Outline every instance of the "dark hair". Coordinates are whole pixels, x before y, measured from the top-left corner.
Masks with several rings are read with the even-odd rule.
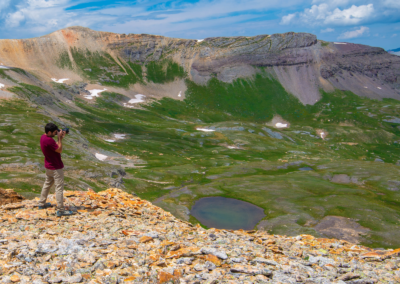
[[[54,131],[58,130],[58,127],[53,123],[48,123],[47,125],[46,123],[45,130],[46,135],[49,131],[53,133]]]

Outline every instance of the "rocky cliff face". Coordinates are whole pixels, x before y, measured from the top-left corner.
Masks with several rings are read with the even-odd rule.
[[[127,72],[125,62],[133,62],[145,65],[150,62],[171,59],[181,65],[194,82],[204,84],[214,77],[226,82],[231,82],[237,78],[248,77],[260,72],[260,67],[271,76],[279,80],[285,88],[304,103],[312,104],[320,98],[320,89],[330,91],[336,88],[351,91],[359,95],[377,99],[386,97],[400,99],[400,58],[381,49],[354,44],[319,42],[314,34],[292,33],[267,35],[253,37],[211,38],[200,41],[168,38],[160,36],[131,34],[127,35],[93,31],[89,29],[78,27],[71,27],[39,38],[20,40],[0,40],[0,61],[5,65],[23,68],[33,71],[45,79],[60,77],[78,81],[84,79],[78,69],[74,51],[79,50],[86,52],[107,52]]]
[[[0,219],[2,226],[0,237],[0,250],[3,256],[0,267],[2,283],[192,283],[392,283],[400,281],[400,250],[376,250],[333,239],[317,239],[308,235],[293,237],[270,235],[263,231],[233,231],[201,228],[179,220],[149,202],[133,196],[118,189],[110,189],[97,193],[90,191],[65,192],[66,204],[78,214],[71,217],[55,218],[55,209],[37,210],[37,200],[29,200],[0,207]],[[49,201],[55,206],[55,196],[50,196]]]

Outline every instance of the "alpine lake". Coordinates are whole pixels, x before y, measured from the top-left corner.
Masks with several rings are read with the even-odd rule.
[[[257,223],[261,221],[265,216],[263,209],[250,203],[231,198],[219,197],[206,197],[197,200],[192,208],[191,214],[204,225],[208,227],[222,229],[239,230],[237,229],[253,230]]]

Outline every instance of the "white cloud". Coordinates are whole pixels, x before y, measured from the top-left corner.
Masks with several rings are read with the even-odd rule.
[[[337,7],[339,6],[346,5],[351,1],[348,0],[332,0],[328,2],[330,5]],[[312,3],[312,4],[327,3],[327,2],[326,0],[313,0]]]
[[[336,31],[335,30],[331,28],[326,28],[326,29],[319,31],[322,33],[328,33]]]
[[[224,34],[233,35],[253,33],[255,29],[259,33],[266,33],[271,31],[269,26],[271,21],[259,20],[253,22],[252,20],[260,17],[260,12],[286,7],[290,7],[304,0],[289,0],[284,2],[277,0],[266,1],[264,0],[201,0],[194,3],[188,3],[178,9],[169,9],[160,11],[150,12],[146,11],[138,14],[134,17],[122,22],[113,23],[109,22],[104,25],[104,29],[111,31],[139,33],[145,33],[158,34],[172,36],[192,36],[195,38],[199,38],[222,35]],[[262,30],[263,26],[266,29]]]
[[[400,8],[400,1],[398,0],[386,0],[384,1],[383,2],[384,6],[392,8]]]
[[[89,13],[84,15],[65,10],[71,6],[71,0],[13,0],[12,5],[6,8],[6,12],[1,11],[2,17],[4,20],[3,28],[8,28],[7,34],[19,38],[30,36],[42,35],[68,26],[77,25],[88,26],[106,20],[111,20],[111,17],[104,15],[99,16],[99,15]],[[12,28],[12,32],[9,32],[10,28]]]
[[[6,19],[6,25],[10,27],[15,27],[19,26],[22,21],[25,20],[25,17],[23,12],[22,11],[18,11],[14,13],[8,15]]]
[[[369,32],[369,28],[364,26],[363,26],[358,29],[350,31],[345,32],[341,34],[338,38],[339,39],[349,39],[359,37],[365,34],[368,34]]]
[[[338,8],[335,9],[332,14],[329,15],[324,22],[326,24],[346,25],[350,25],[357,24],[373,16],[374,10],[373,4],[366,5],[356,6],[354,5],[347,9],[341,10]]]
[[[3,9],[7,8],[10,4],[11,0],[1,0],[0,3],[0,11]]]
[[[289,14],[287,15],[282,17],[281,24],[285,25],[290,23],[294,17],[297,15],[295,14]]]
[[[66,1],[52,0],[28,0],[27,2],[30,7],[33,8],[45,8],[54,7]]]
[[[334,5],[335,1],[329,4],[325,3],[318,5],[314,5],[310,8],[305,9],[303,12],[292,14],[287,15],[282,17],[281,24],[289,24],[298,21],[305,24],[314,25],[322,24],[329,25],[353,25],[358,24],[371,18],[374,14],[374,5],[372,4],[356,6],[354,5],[346,9],[342,9],[338,8]],[[344,0],[339,2],[344,3]]]
[[[397,34],[393,34],[392,37],[397,37],[398,35]]]
[[[125,33],[149,33],[165,35],[191,29],[197,29],[197,33],[204,31],[205,36],[212,32],[214,34],[230,25],[232,29],[242,33],[246,33],[246,27],[252,26],[255,22],[267,24],[268,29],[270,20],[261,19],[260,14],[267,11],[296,6],[304,0],[289,0],[285,1],[275,0],[200,0],[195,2],[175,1],[167,3],[161,0],[115,1],[104,1],[103,4],[95,0],[0,0],[0,33],[13,37],[21,38],[25,35],[32,36],[49,32],[72,25],[86,26],[97,29]],[[72,5],[93,2],[93,7],[68,10]],[[257,29],[261,30],[262,26],[256,25]],[[215,24],[211,29],[211,24]],[[1,10],[4,5],[5,9]]]

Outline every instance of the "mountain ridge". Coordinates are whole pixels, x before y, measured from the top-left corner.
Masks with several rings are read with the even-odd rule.
[[[179,39],[143,34],[119,34],[95,31],[80,27],[71,27],[37,38],[22,40],[0,40],[0,60],[4,65],[33,70],[44,79],[48,80],[53,77],[69,78],[72,82],[85,80],[85,72],[77,67],[74,53],[97,52],[109,54],[127,75],[128,63],[139,63],[145,73],[144,63],[171,60],[184,69],[189,79],[199,84],[206,84],[213,76],[224,82],[231,82],[239,78],[249,78],[260,72],[258,68],[263,68],[272,77],[276,79],[291,93],[297,97],[305,104],[313,104],[320,99],[319,90],[330,91],[336,89],[349,90],[356,94],[372,98],[400,98],[400,59],[386,53],[383,49],[348,43],[328,43],[317,40],[315,35],[303,33],[291,33],[254,36],[256,37],[208,38],[202,41]],[[64,65],[54,66],[62,61]]]
[[[400,56],[400,48],[395,49],[389,50],[388,51],[389,53],[394,54]]]

